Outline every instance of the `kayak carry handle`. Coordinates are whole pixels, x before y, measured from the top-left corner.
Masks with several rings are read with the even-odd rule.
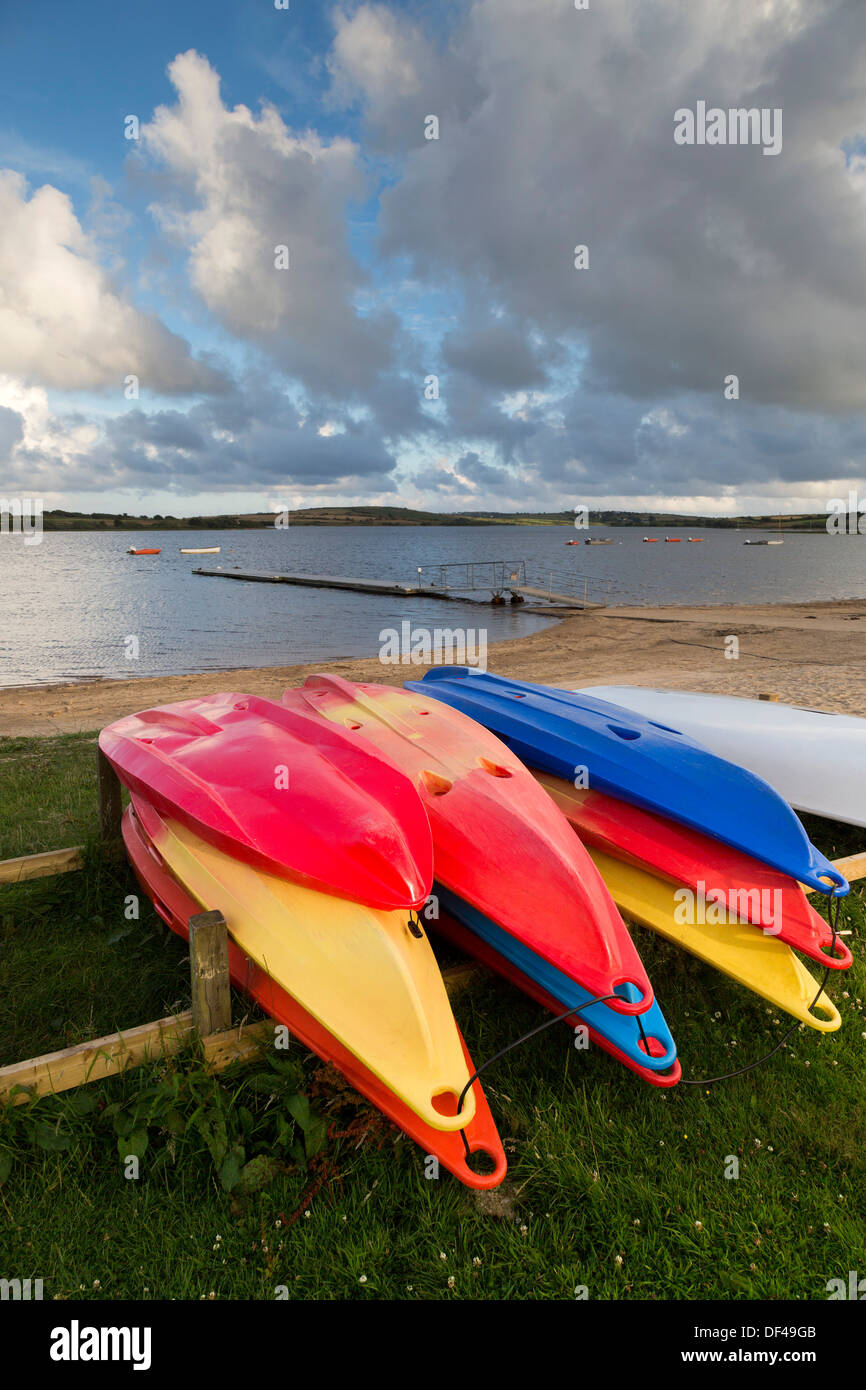
[[[850,893],[850,884],[843,874],[833,867],[831,863],[816,873],[812,881],[815,888],[833,898],[840,898]]]

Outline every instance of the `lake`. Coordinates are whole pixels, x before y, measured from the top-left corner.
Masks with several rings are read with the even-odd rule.
[[[806,602],[866,596],[866,537],[786,533],[783,546],[744,547],[744,538],[764,538],[773,533],[711,529],[677,530],[681,544],[643,544],[643,535],[665,536],[664,529],[594,528],[592,535],[612,537],[611,546],[566,546],[565,541],[587,535],[569,526],[390,527],[299,527],[257,531],[45,532],[40,545],[25,546],[20,536],[0,533],[0,686],[194,672],[248,666],[276,666],[377,653],[383,632],[409,618],[415,628],[486,628],[489,643],[537,631],[549,621],[513,607],[360,594],[280,585],[242,583],[192,575],[195,566],[332,574],[416,582],[418,565],[497,560],[526,563],[527,582],[570,592],[583,592],[583,576],[589,576],[589,596],[621,604]],[[182,556],[180,546],[221,545],[220,556]],[[159,556],[133,558],[125,553],[130,545],[162,546]],[[687,535],[702,536],[702,544],[688,544]]]

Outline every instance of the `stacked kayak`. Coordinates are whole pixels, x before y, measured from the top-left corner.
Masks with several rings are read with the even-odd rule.
[[[824,893],[833,887],[848,891],[845,879],[810,842],[798,818],[766,782],[737,765],[719,757],[678,730],[590,696],[512,680],[464,667],[440,667],[429,671],[422,682],[406,684],[471,716],[495,733],[529,765],[575,782],[585,775],[587,786],[625,799],[647,811],[668,816],[750,854],[760,845],[762,861]]]
[[[848,891],[844,877],[811,843],[792,808],[761,778],[706,748],[678,728],[588,695],[512,681],[464,668],[436,668],[403,689],[316,675],[278,700],[224,693],[141,712],[103,729],[99,744],[130,793],[122,833],[135,872],[162,918],[183,938],[195,912],[217,908],[227,920],[231,979],[464,1183],[479,1188],[496,1186],[505,1174],[505,1155],[474,1066],[457,1027],[424,922],[510,981],[652,1085],[674,1086],[682,1076],[673,1040],[623,916],[666,937],[811,1027],[830,1032],[841,1020],[813,972],[847,969],[849,949],[808,900],[803,887],[837,897]]]
[[[618,686],[590,687],[579,693],[609,701],[651,719],[670,723],[722,756],[731,759],[765,779],[796,810],[859,826],[866,826],[866,719],[779,703],[720,695]]]
[[[851,964],[851,954],[807,900],[799,882],[838,896],[848,890],[844,878],[811,844],[795,814],[763,780],[717,756],[674,729],[594,698],[460,668],[436,668],[409,689],[429,695],[483,722],[536,772],[536,776],[587,846],[616,904],[630,919],[651,927],[811,1026],[825,1030],[839,1027],[839,1014],[791,947],[827,968],[843,969]]]
[[[318,676],[283,696],[282,705],[296,713],[314,712],[324,723],[346,729],[412,780],[426,809],[432,834],[436,897],[445,911],[436,924],[463,948],[521,985],[560,1015],[571,1009],[569,1024],[585,1023],[593,1040],[653,1084],[672,1084],[680,1075],[675,1046],[633,942],[594,865],[560,813],[519,760],[482,726],[440,704],[392,687],[350,683],[336,676]]]
[[[468,1185],[489,1188],[503,1179],[506,1160],[480,1086],[454,1020],[438,966],[415,913],[428,899],[432,885],[432,843],[427,815],[411,782],[348,732],[312,716],[254,696],[225,694],[153,709],[121,720],[102,731],[100,745],[132,796],[124,820],[124,840],[140,880],[169,926],[186,936],[190,912],[218,908],[226,918],[232,944],[232,977],[323,1059],[333,1062],[355,1086]],[[466,1156],[484,1150],[494,1171],[476,1175]]]

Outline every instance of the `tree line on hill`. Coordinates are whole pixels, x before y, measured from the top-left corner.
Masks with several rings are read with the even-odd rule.
[[[439,513],[396,507],[310,507],[289,512],[289,526],[406,525],[430,526],[573,525],[574,511],[501,513],[486,511]],[[46,531],[74,530],[79,531],[104,530],[138,531],[147,530],[244,530],[273,528],[277,513],[225,514],[179,518],[171,515],[140,516],[99,512],[84,513],[51,508],[43,512],[43,526]],[[649,511],[602,510],[590,512],[590,526],[663,527],[776,529],[779,524],[779,516],[712,517]],[[781,520],[782,530],[821,531],[826,529],[826,514],[785,515]]]

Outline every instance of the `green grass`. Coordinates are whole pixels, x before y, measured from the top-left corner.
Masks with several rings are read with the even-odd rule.
[[[783,1052],[749,1075],[708,1088],[653,1089],[598,1051],[577,1052],[567,1027],[556,1025],[494,1064],[484,1081],[509,1157],[509,1176],[498,1192],[479,1197],[448,1176],[425,1181],[422,1154],[298,1046],[281,1073],[271,1058],[217,1078],[206,1078],[194,1054],[0,1114],[0,1248],[0,1277],[43,1278],[46,1298],[274,1298],[278,1285],[297,1298],[403,1298],[568,1299],[583,1284],[591,1298],[826,1298],[826,1281],[863,1267],[866,1229],[863,1205],[864,901],[859,888],[842,911],[856,966],[829,986],[845,1020],[838,1034],[798,1031]],[[189,1003],[186,950],[143,901],[139,920],[125,919],[124,900],[139,890],[126,864],[104,864],[92,847],[87,871],[0,890],[0,1064],[158,1017]],[[636,938],[678,1045],[686,1078],[714,1076],[762,1055],[788,1026],[784,1016],[692,958],[641,930]],[[43,740],[0,740],[0,858],[90,840],[95,832],[95,744],[92,735]],[[504,983],[489,980],[459,996],[454,1009],[477,1063],[543,1019],[540,1010]],[[863,847],[856,833],[815,821],[808,828],[820,847],[835,857]],[[302,1094],[332,1131],[321,1149],[301,1132]],[[142,1149],[140,1178],[126,1179],[119,1150]],[[731,1154],[740,1160],[739,1179],[724,1177]]]

